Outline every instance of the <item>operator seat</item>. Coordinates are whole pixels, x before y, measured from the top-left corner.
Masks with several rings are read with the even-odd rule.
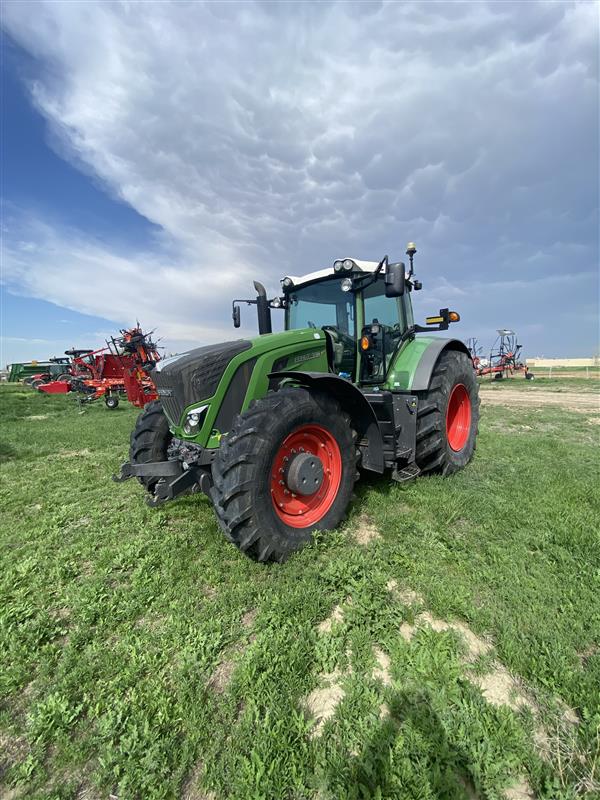
[[[344,374],[353,377],[355,369],[355,352],[354,347],[350,348],[343,340],[338,330],[333,326],[321,326],[326,335],[326,352],[329,370],[336,375]]]

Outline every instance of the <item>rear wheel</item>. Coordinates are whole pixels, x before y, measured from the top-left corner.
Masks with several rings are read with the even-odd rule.
[[[308,543],[316,530],[334,529],[345,516],[357,473],[355,436],[349,417],[329,395],[300,388],[284,388],[257,401],[245,412],[235,419],[229,435],[223,438],[212,468],[214,485],[211,494],[221,529],[236,546],[251,557],[261,561],[281,561]]]
[[[130,463],[135,464],[163,461],[168,460],[168,449],[172,439],[172,435],[169,429],[168,421],[163,411],[161,403],[159,400],[150,402],[139,415],[130,439]],[[159,478],[148,476],[142,476],[137,479],[152,495]]]
[[[479,416],[479,389],[470,358],[462,351],[446,350],[442,354],[434,368],[428,392],[420,392],[417,425],[416,461],[422,472],[449,474],[463,468],[471,459],[475,450]]]

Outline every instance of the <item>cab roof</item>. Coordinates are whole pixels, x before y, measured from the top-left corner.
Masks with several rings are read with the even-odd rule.
[[[332,263],[331,267],[319,270],[300,276],[288,275],[287,277],[292,280],[295,289],[303,285],[326,277],[335,276],[343,277],[350,272],[340,273],[335,273]],[[375,272],[379,263],[378,261],[371,261],[356,259],[347,256],[338,260],[352,260],[359,271],[366,272]],[[356,272],[356,268],[351,271]]]

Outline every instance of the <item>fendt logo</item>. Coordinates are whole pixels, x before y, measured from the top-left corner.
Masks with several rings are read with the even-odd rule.
[[[318,357],[324,354],[326,350],[322,349],[317,351],[310,351],[296,356],[292,359],[292,363],[295,364],[301,363]]]

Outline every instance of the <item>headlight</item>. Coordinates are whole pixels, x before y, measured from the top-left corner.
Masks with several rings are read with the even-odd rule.
[[[184,432],[188,435],[193,435],[199,432],[205,417],[208,406],[206,405],[193,409],[187,413],[183,428]]]
[[[282,288],[287,289],[291,288],[293,286],[293,282],[291,278],[287,277],[286,276],[283,280],[282,278],[281,284]]]
[[[350,270],[354,267],[354,262],[350,259],[345,259],[343,262],[343,268],[346,270]]]
[[[340,285],[341,289],[343,292],[347,292],[351,290],[352,288],[352,279],[350,278],[345,278],[341,281]]]
[[[273,308],[280,308],[282,304],[281,298],[277,297],[275,297],[270,301],[269,305]]]
[[[343,268],[343,261],[341,260],[335,260],[333,266],[335,272],[340,272]]]

